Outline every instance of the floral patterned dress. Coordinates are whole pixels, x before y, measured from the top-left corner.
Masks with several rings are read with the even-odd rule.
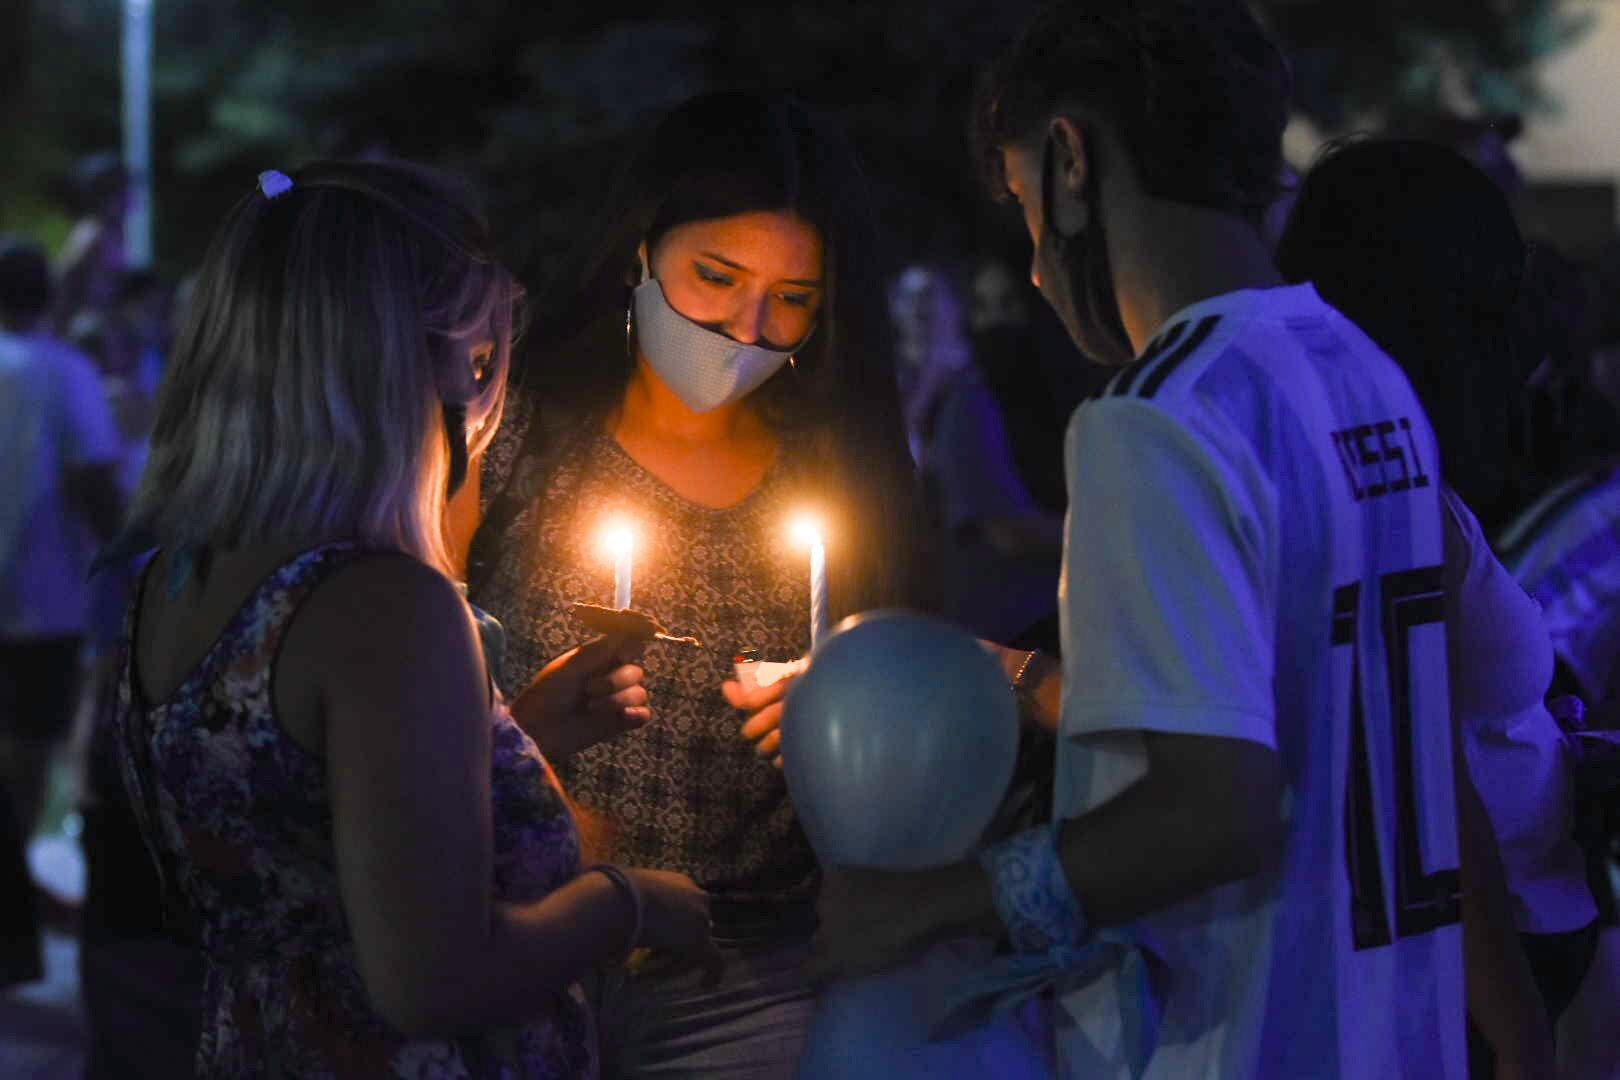
[[[146,703],[133,675],[134,612],[126,627],[115,725],[126,785],[171,897],[179,900],[200,939],[206,959],[199,1077],[425,1077],[573,1078],[597,1075],[591,1020],[577,986],[536,1001],[532,1022],[449,1040],[411,1040],[389,1026],[369,1005],[339,894],[324,764],[285,735],[273,711],[271,690],[278,647],[301,602],[336,569],[368,554],[350,543],[310,549],[273,573],[250,596],[202,662],[165,702]],[[499,706],[493,713],[492,779],[495,894],[508,903],[538,900],[579,873],[576,829],[553,775],[532,742]]]

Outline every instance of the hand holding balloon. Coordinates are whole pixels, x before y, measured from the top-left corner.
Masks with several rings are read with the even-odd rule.
[[[848,619],[817,649],[814,662],[789,691],[780,728],[784,771],[802,826],[826,869],[819,902],[820,922],[810,974],[825,985],[798,1068],[806,1080],[874,1075],[931,1076],[1051,1076],[1037,1047],[1013,1027],[991,1025],[966,1042],[932,1043],[931,992],[965,973],[955,949],[987,957],[1000,928],[987,877],[972,856],[1013,777],[1019,737],[1017,707],[1003,666],[971,636],[947,624],[916,615],[880,612]]]

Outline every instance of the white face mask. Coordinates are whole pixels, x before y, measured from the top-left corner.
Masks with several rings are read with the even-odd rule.
[[[633,292],[635,329],[642,353],[652,368],[687,407],[700,414],[739,400],[764,383],[791,359],[794,350],[780,351],[757,345],[744,344],[696,323],[677,312],[669,304],[657,279],[648,277]]]

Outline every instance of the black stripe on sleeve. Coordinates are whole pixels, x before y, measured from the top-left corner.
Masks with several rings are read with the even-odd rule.
[[[1143,382],[1139,397],[1150,399],[1175,370],[1210,337],[1222,316],[1210,314],[1200,321],[1197,326],[1181,345],[1162,362]]]
[[[1128,395],[1135,380],[1160,356],[1168,349],[1175,345],[1186,331],[1187,322],[1183,321],[1175,324],[1163,332],[1150,343],[1139,358],[1125,369],[1117,379],[1108,393],[1112,395]]]

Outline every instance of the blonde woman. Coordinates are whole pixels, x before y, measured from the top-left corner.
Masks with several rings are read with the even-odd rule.
[[[271,171],[233,211],[211,247],[189,321],[162,392],[150,460],[133,504],[130,530],[160,548],[143,577],[126,634],[116,727],[126,783],[171,901],[193,924],[207,959],[198,1073],[207,1076],[402,1075],[583,1077],[597,1072],[591,1022],[574,981],[582,971],[645,944],[697,962],[711,958],[707,897],[681,874],[603,866],[582,872],[576,825],[547,764],[493,691],[471,613],[449,578],[442,530],[445,498],[501,418],[514,284],[488,253],[485,226],[447,182],[402,165],[321,163],[288,177]],[[521,695],[525,716],[577,710],[645,712],[639,668],[622,663],[621,642],[595,641],[557,661]]]

